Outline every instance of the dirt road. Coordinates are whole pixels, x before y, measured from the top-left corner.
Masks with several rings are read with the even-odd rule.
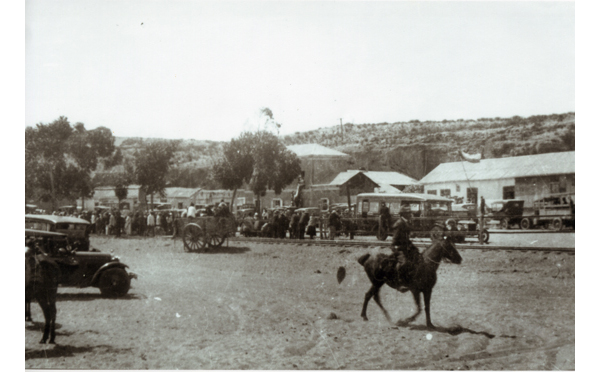
[[[39,345],[43,318],[38,304],[31,305],[35,324],[26,324],[26,368],[117,369],[452,369],[528,370],[575,369],[575,260],[572,254],[462,250],[463,265],[441,264],[432,298],[432,318],[437,330],[427,330],[423,313],[411,326],[397,327],[389,325],[373,301],[368,308],[369,322],[360,319],[362,302],[370,284],[356,259],[369,250],[362,248],[333,249],[325,247],[235,243],[211,253],[183,253],[182,242],[165,239],[117,239],[92,237],[92,246],[106,252],[113,251],[140,276],[124,299],[102,299],[97,289],[59,289],[57,328],[57,345]],[[382,301],[394,319],[405,318],[415,311],[411,296],[383,287]],[[348,274],[340,286],[335,279],[338,266],[345,266]]]

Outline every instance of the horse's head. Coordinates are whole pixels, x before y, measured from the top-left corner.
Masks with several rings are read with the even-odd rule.
[[[445,237],[441,243],[442,245],[442,258],[446,259],[452,263],[457,264],[461,264],[462,260],[461,256],[457,250],[454,245],[454,240],[450,237]]]

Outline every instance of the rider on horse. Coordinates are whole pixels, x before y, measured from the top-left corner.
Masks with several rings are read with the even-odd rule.
[[[412,280],[420,256],[420,252],[413,244],[410,239],[412,216],[409,206],[402,206],[401,209],[400,218],[393,226],[394,232],[392,244],[390,247],[393,253],[391,260],[398,267],[399,279],[408,285]],[[404,292],[408,290],[408,288],[401,288],[400,291]]]

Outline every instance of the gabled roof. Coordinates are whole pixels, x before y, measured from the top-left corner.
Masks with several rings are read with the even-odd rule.
[[[330,183],[332,185],[341,185],[345,183],[360,172],[373,181],[381,186],[384,185],[401,185],[403,186],[417,183],[416,180],[403,174],[396,172],[372,171],[348,170],[349,171],[339,173]]]
[[[287,149],[293,152],[300,158],[337,158],[349,157],[351,156],[342,152],[325,147],[318,144],[302,144],[300,145],[293,145],[287,146]]]
[[[468,181],[489,180],[524,177],[529,177],[575,173],[575,151],[563,152],[542,154],[492,159],[484,159],[477,163],[471,163],[466,161],[440,164],[432,171],[419,181],[420,184],[426,184],[459,181]]]

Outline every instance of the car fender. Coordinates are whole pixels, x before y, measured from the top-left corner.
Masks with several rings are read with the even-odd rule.
[[[93,286],[97,285],[99,279],[102,273],[108,269],[113,268],[120,268],[124,269],[129,268],[127,265],[121,262],[108,262],[99,268],[94,275],[91,282],[91,286]]]

